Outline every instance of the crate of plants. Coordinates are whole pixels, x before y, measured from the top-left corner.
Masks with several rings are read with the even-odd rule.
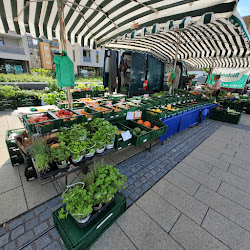
[[[43,133],[41,134],[47,133],[59,128],[59,123],[57,118],[49,112],[39,112],[35,114],[30,114],[24,115],[22,116],[22,120],[25,128],[26,128],[29,133],[34,134],[39,133]]]
[[[86,107],[80,109],[76,109],[73,111],[82,116],[81,118],[81,122],[84,122],[91,121],[96,118],[102,116],[102,113],[93,109],[90,107],[86,106]]]
[[[138,146],[151,140],[153,136],[153,132],[154,132],[151,128],[147,127],[136,122],[131,120],[127,120],[119,122],[122,125],[124,125],[129,128],[133,130],[132,135],[132,139],[131,141],[133,145]]]
[[[119,129],[118,130],[116,134],[115,142],[114,146],[116,150],[120,150],[129,146],[132,145],[132,138],[128,139],[127,138],[123,138],[122,133],[129,131],[131,135],[133,134],[133,130],[132,129],[125,126],[125,125],[118,123],[120,122],[115,122],[111,124],[115,126]]]
[[[21,97],[23,98],[19,97],[17,98],[18,106],[19,107],[37,106],[40,106],[41,104],[41,99],[40,99],[36,96],[27,96],[25,97]]]
[[[161,121],[152,119],[146,116],[142,116],[141,119],[137,120],[136,122],[140,124],[149,128],[152,128],[153,132],[152,135],[152,139],[158,138],[159,137],[165,134],[166,134],[167,130],[167,125],[163,124],[163,122]]]
[[[234,124],[238,124],[240,120],[241,116],[241,112],[238,112],[232,109],[228,110],[227,109],[226,122]]]
[[[118,169],[111,165],[104,164],[102,161],[94,165],[94,170],[85,175],[82,182],[75,183],[67,187],[66,191],[62,195],[62,200],[63,206],[55,211],[53,214],[54,224],[67,249],[89,249],[94,242],[100,237],[107,228],[112,225],[115,221],[126,209],[126,198],[116,190],[123,188],[126,180],[126,177],[120,174]]]
[[[56,128],[65,127],[70,127],[74,124],[80,123],[82,122],[82,118],[80,114],[77,113],[73,110],[67,109],[61,109],[58,111],[49,111],[48,113],[56,119],[57,119],[58,123],[58,127]]]
[[[15,109],[18,107],[18,103],[16,99],[2,99],[1,102],[1,107],[4,109],[2,110]]]

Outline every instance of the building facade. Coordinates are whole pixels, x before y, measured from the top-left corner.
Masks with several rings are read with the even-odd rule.
[[[28,72],[29,68],[30,54],[28,46],[27,36],[25,34],[24,36],[16,34],[15,32],[9,30],[8,34],[0,34],[0,73],[11,73],[18,74]]]

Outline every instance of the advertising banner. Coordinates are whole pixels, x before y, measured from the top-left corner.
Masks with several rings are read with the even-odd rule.
[[[240,69],[224,68],[215,68],[214,70],[213,68],[212,74],[208,76],[207,81],[206,83],[209,84],[213,85],[215,81],[214,80],[214,76],[218,74],[222,77],[220,79],[222,82],[222,87],[227,88],[235,88],[240,89],[244,88],[246,81],[250,73],[250,69],[246,69],[244,68]]]

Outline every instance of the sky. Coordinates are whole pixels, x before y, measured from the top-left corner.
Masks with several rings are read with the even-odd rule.
[[[241,16],[244,17],[242,16],[246,16],[250,15],[250,0],[240,0],[238,4],[237,9]]]

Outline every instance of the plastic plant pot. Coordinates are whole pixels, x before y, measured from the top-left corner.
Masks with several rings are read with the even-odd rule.
[[[81,216],[77,214],[78,215],[72,214],[71,215],[79,224],[83,224],[87,222],[90,218],[90,214],[89,214],[86,216],[85,217],[81,217]]]
[[[77,158],[73,158],[72,156],[72,161],[73,163],[77,163],[81,162],[84,156],[82,155]]]
[[[67,167],[68,167],[68,163],[66,160],[61,162],[56,162],[56,164],[58,168],[59,169],[63,169]]]
[[[93,145],[93,146],[89,148],[87,146],[86,151],[85,158],[90,158],[94,156],[95,152],[95,150],[96,144]]]
[[[96,148],[96,153],[98,153],[99,154],[104,152],[106,144],[104,143],[106,142],[98,142]]]
[[[99,211],[102,207],[102,203],[101,203],[97,206],[93,206],[93,211],[95,212]]]
[[[114,146],[114,142],[109,142],[106,144],[106,149],[109,150],[107,149],[112,149]]]

